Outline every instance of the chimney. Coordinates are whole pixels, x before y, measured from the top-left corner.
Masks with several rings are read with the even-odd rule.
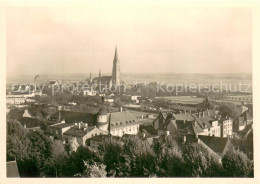
[[[119,109],[120,112],[123,112],[123,108],[121,106]]]
[[[186,116],[186,110],[185,108],[184,113]]]
[[[201,113],[199,111],[198,115],[199,113],[199,118],[201,118]]]
[[[83,125],[87,128],[88,127],[88,123],[86,123]]]
[[[144,134],[143,132],[143,138],[147,137],[146,136],[145,132]]]
[[[205,115],[204,110],[202,113],[202,116],[204,119]]]
[[[81,123],[79,121],[78,126],[78,128],[81,129]]]
[[[166,136],[169,136],[170,134],[170,132],[168,131],[166,131]]]
[[[186,142],[186,136],[183,136],[182,141],[183,144],[187,143]]]
[[[24,126],[25,130],[27,127],[25,123]]]

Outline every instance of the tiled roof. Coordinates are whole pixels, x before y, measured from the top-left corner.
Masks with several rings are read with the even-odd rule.
[[[115,122],[111,122],[111,127],[109,128],[113,129],[117,128],[130,126],[133,125],[140,124],[138,122],[134,120],[129,120],[131,121],[127,121]]]
[[[10,161],[6,163],[7,175],[7,177],[20,177],[19,172],[16,161]]]
[[[111,113],[110,120],[110,122],[123,122],[137,120],[137,118],[134,113],[132,113],[128,111],[124,111],[122,112],[115,112]]]
[[[175,114],[175,119],[178,121],[194,121],[194,120],[193,116],[189,113],[184,114],[186,113],[181,113],[179,114]]]
[[[203,128],[208,128],[212,127],[212,121],[215,121],[216,119],[210,116],[204,115],[204,117],[200,117],[199,119],[199,116],[197,114],[193,114],[194,119],[197,121],[200,127],[200,128],[205,129]]]
[[[198,138],[212,150],[216,153],[223,154],[225,149],[228,144],[229,141],[228,138],[216,137],[211,136],[207,136],[199,135]]]

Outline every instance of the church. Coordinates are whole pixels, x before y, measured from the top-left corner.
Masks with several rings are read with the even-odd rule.
[[[105,88],[111,89],[111,87],[115,87],[120,85],[121,84],[120,67],[120,62],[118,58],[117,48],[116,46],[114,57],[113,63],[112,76],[102,76],[101,71],[100,69],[99,72],[99,76],[92,79],[91,73],[90,76],[90,82],[93,86],[94,85],[98,87],[101,86],[102,88],[106,87]]]

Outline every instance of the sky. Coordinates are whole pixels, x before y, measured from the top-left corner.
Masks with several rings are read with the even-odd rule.
[[[116,44],[122,73],[251,73],[252,69],[252,11],[248,8],[206,7],[185,7],[161,6],[142,4],[120,4],[102,5],[93,3],[85,6],[75,7],[11,7],[7,9],[6,20],[6,43],[7,75],[33,74],[88,73],[98,73],[99,68],[104,73],[112,73],[113,60]]]

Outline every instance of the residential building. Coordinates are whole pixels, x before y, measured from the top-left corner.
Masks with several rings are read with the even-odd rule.
[[[75,123],[75,125],[63,133],[63,140],[65,140],[65,142],[69,142],[70,139],[75,138],[76,138],[78,143],[81,145],[85,146],[86,144],[86,140],[92,137],[99,135],[106,135],[107,133],[107,131],[104,131],[100,129],[95,126],[88,126],[88,124],[87,123],[79,122],[80,123]]]

